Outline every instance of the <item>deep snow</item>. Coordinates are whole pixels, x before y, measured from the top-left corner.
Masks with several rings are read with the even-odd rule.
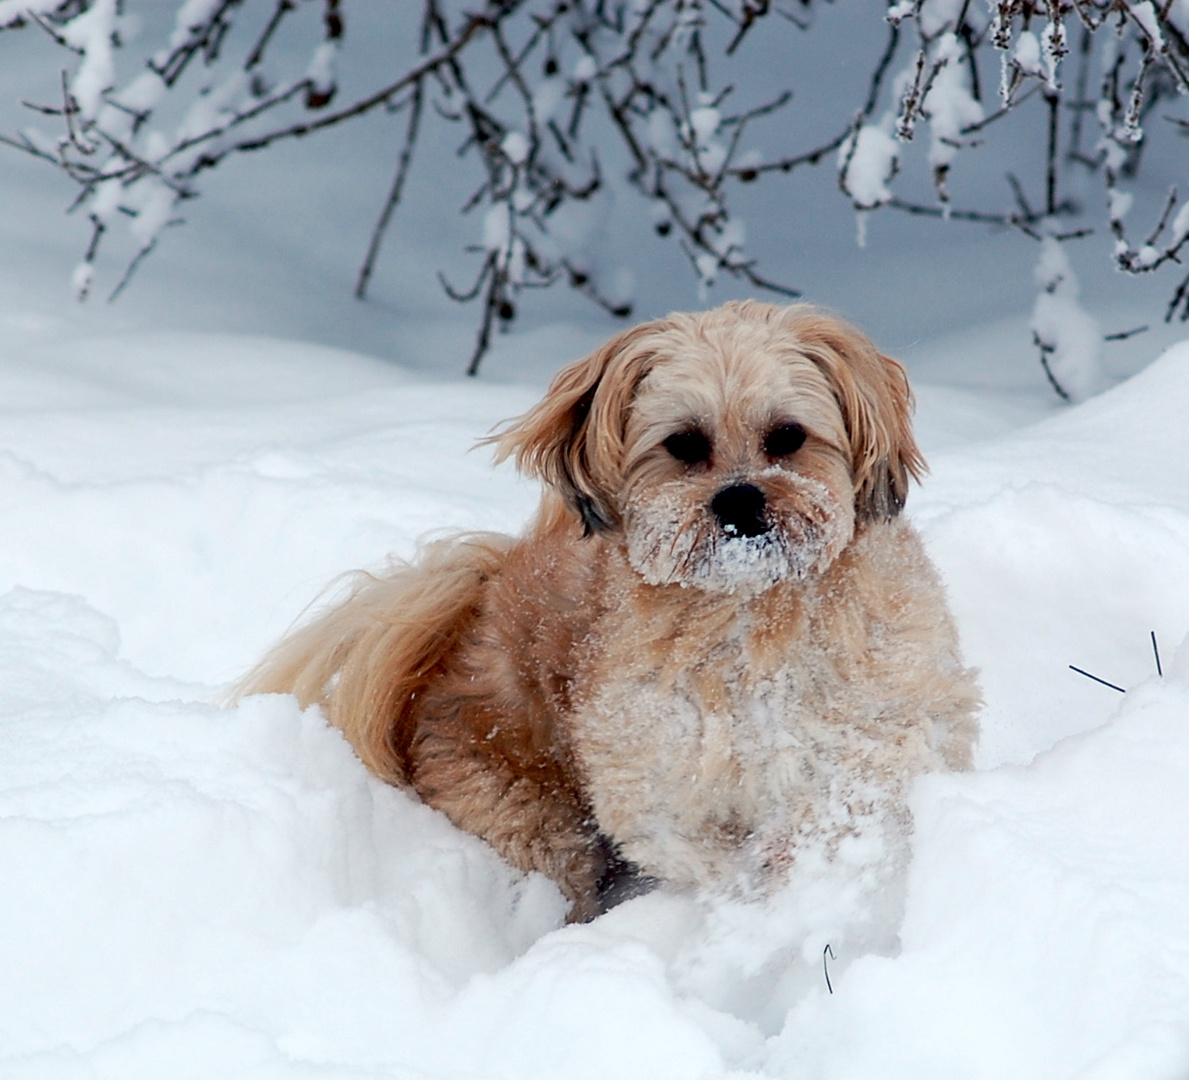
[[[534,489],[467,448],[474,437],[533,401],[532,389],[429,382],[368,358],[262,339],[131,336],[58,349],[54,365],[20,351],[0,363],[0,492],[6,525],[0,556],[0,957],[0,1071],[6,1076],[581,1076],[1182,1077],[1189,1068],[1189,795],[1189,653],[1174,657],[1189,611],[1189,439],[1180,411],[1189,394],[1189,343],[1103,396],[1035,423],[956,444],[969,391],[921,386],[920,427],[934,471],[909,505],[945,575],[969,659],[982,668],[987,701],[979,773],[927,778],[914,793],[916,832],[903,909],[843,867],[810,869],[769,906],[723,905],[659,893],[630,902],[590,926],[562,928],[563,902],[548,882],[517,877],[487,849],[408,797],[371,780],[336,733],[286,698],[254,698],[227,712],[208,701],[339,571],[411,550],[418,536],[436,526],[517,528],[535,503]],[[1069,662],[1132,688],[1125,697],[1068,671]],[[1148,630],[1164,645],[1165,677],[1155,678]]]
[[[916,233],[873,217],[862,257],[852,249],[853,222],[827,220],[813,194],[801,209],[813,223],[793,275],[909,361],[918,395],[917,430],[933,470],[908,505],[946,579],[968,660],[981,668],[986,704],[976,773],[926,778],[914,791],[915,833],[907,879],[881,892],[859,866],[810,867],[770,905],[725,905],[654,892],[584,927],[562,927],[563,901],[547,881],[516,876],[487,849],[408,797],[369,778],[338,734],[285,698],[258,698],[226,711],[214,699],[339,573],[410,552],[428,531],[461,528],[519,529],[534,507],[536,490],[470,446],[496,423],[533,403],[547,373],[614,329],[565,303],[499,343],[482,382],[453,380],[469,348],[472,318],[411,281],[457,242],[435,218],[397,234],[379,301],[362,307],[349,299],[353,235],[361,246],[375,206],[339,195],[341,158],[379,192],[389,163],[364,161],[353,136],[288,157],[289,179],[268,187],[261,162],[242,162],[149,263],[119,305],[75,309],[66,298],[83,231],[56,217],[69,193],[34,164],[0,154],[0,811],[0,1076],[19,1078],[565,1077],[1072,1080],[1184,1080],[1189,1067],[1189,673],[1189,591],[1189,343],[1177,346],[1129,381],[1070,410],[1056,407],[1026,341],[1032,255],[970,229]],[[1135,285],[1086,273],[1084,298],[1106,329],[1136,324]],[[1103,360],[1115,378],[1159,353],[1157,338],[1135,337]],[[14,99],[33,63],[0,38],[0,83]],[[642,310],[696,302],[665,265]],[[1072,663],[1129,689],[1125,696],[1069,671]],[[1149,632],[1161,645],[1165,677],[1156,677]]]

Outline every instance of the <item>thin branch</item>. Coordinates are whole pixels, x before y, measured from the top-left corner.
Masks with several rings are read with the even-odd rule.
[[[1034,345],[1038,348],[1040,363],[1048,381],[1053,389],[1062,400],[1068,403],[1072,400],[1070,394],[1058,380],[1052,370],[1049,360],[1054,351],[1054,346],[1042,340],[1034,330],[1033,335]]]
[[[128,263],[123,274],[117,284],[108,297],[108,303],[114,303],[124,291],[143,262],[153,251],[157,245],[157,237],[155,237],[147,244],[142,246],[132,260]]]
[[[381,212],[372,232],[367,252],[360,269],[354,295],[361,300],[365,299],[375,262],[395,209],[400,200],[413,156],[413,152],[419,133],[424,96],[422,84],[418,84],[413,93],[410,106],[410,114],[395,175]]]
[[[486,16],[472,15],[459,35],[438,53],[417,65],[400,78],[348,107],[310,122],[299,123],[252,138],[231,144],[212,157],[212,164],[233,153],[258,150],[290,138],[300,138],[343,122],[366,114],[381,106],[388,104],[406,90],[420,82],[423,78],[447,64],[461,52],[474,37],[492,28],[494,20]]]
[[[488,278],[488,285],[484,300],[484,309],[473,353],[466,369],[467,376],[474,377],[478,374],[480,363],[490,347],[491,330],[501,301],[501,285],[499,272],[495,264],[495,253],[492,253],[488,264],[491,269]]]
[[[243,66],[245,71],[252,71],[262,60],[265,52],[270,42],[280,25],[283,18],[295,8],[294,0],[277,0],[269,20],[253,48],[246,59]]]

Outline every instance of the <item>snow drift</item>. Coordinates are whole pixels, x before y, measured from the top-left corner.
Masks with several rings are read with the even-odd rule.
[[[1174,649],[1189,628],[1188,345],[1178,346],[1122,387],[1039,423],[932,454],[933,475],[908,504],[946,578],[970,660],[982,668],[987,702],[978,773],[927,778],[914,792],[916,830],[907,880],[877,894],[841,867],[815,869],[769,905],[717,905],[657,892],[584,927],[561,927],[565,905],[548,881],[517,876],[487,849],[408,796],[372,780],[321,717],[282,697],[252,698],[230,711],[209,703],[337,573],[409,551],[425,530],[446,527],[518,528],[535,503],[535,490],[466,449],[475,437],[534,400],[529,390],[427,383],[362,357],[239,338],[188,339],[204,364],[185,359],[185,342],[122,338],[65,349],[51,366],[19,352],[0,362],[0,497],[5,523],[0,566],[0,1070],[6,1077],[638,1077],[1122,1078],[1173,1079],[1189,1072],[1189,653]],[[922,388],[921,432],[960,428],[961,394]],[[133,348],[182,357],[175,372],[115,362]],[[1125,696],[1068,671],[1070,662],[1130,689]],[[1164,676],[1156,676],[1149,631],[1164,648]]]

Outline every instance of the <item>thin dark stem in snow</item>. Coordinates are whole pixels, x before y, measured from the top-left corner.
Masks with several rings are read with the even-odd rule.
[[[1126,693],[1125,689],[1092,674],[1070,663],[1069,668],[1079,674],[1121,693]]]
[[[1163,673],[1161,660],[1156,633],[1153,629],[1150,634],[1157,672],[1158,677],[1163,677]]]
[[[832,995],[834,991],[831,982],[828,968],[827,959],[837,959],[831,946],[828,942],[823,950],[822,958],[823,972],[828,992]]]

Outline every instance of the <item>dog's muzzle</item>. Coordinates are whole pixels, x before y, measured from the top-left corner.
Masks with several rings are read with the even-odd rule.
[[[765,515],[766,499],[762,491],[750,483],[738,483],[722,489],[711,500],[710,507],[724,532],[729,536],[754,537],[766,533],[771,527]]]

